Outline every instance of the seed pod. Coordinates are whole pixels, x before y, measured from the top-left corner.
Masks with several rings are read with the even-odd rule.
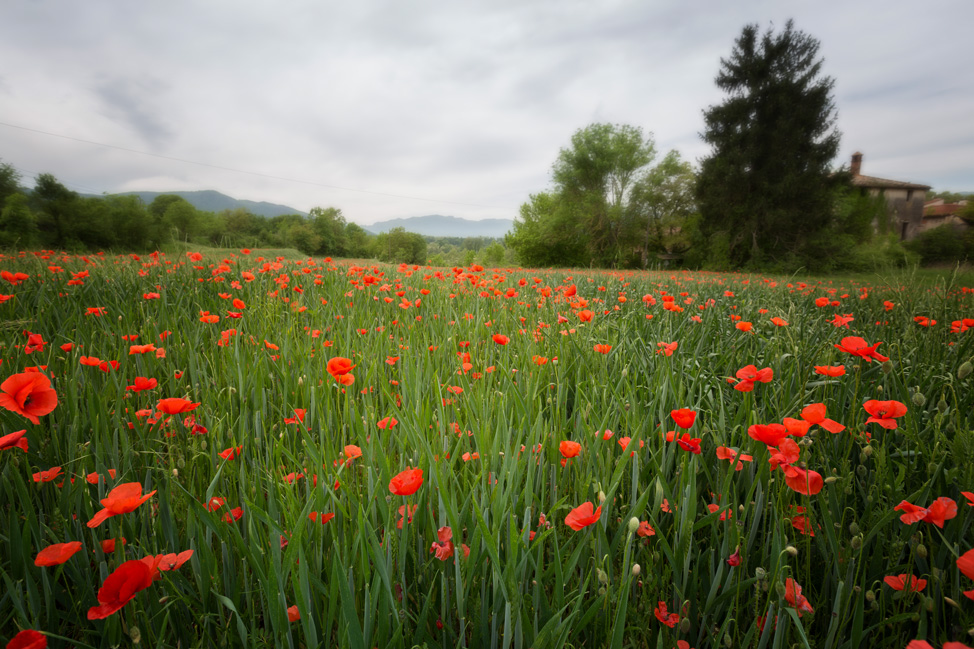
[[[924,406],[926,402],[926,398],[921,392],[917,391],[912,395],[911,399],[914,405],[918,407]]]
[[[971,361],[966,361],[958,368],[957,375],[958,379],[962,380],[971,374],[974,369],[974,365],[972,365]]]

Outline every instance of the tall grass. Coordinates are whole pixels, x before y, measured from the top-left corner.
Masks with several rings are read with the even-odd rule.
[[[956,277],[924,282],[897,277],[820,280],[686,272],[641,273],[375,267],[209,251],[204,259],[26,254],[0,258],[0,269],[31,276],[0,291],[14,296],[0,304],[0,380],[36,365],[51,378],[60,403],[35,426],[14,412],[0,411],[0,436],[26,427],[30,451],[0,451],[0,639],[29,627],[49,634],[51,646],[292,647],[675,647],[680,639],[692,647],[904,647],[910,639],[963,640],[974,623],[974,604],[962,594],[973,587],[954,562],[972,546],[972,510],[961,492],[974,490],[972,331],[951,333],[951,323],[971,314],[971,289]],[[816,495],[798,494],[768,462],[771,451],[747,434],[751,425],[777,423],[820,401],[847,430],[834,435],[815,425],[800,442],[802,464],[824,476],[826,486]],[[191,561],[161,577],[105,621],[86,619],[104,579],[126,560],[192,549]],[[90,530],[86,525],[114,486],[128,481],[157,492],[146,504]],[[904,524],[894,507],[903,500],[925,507],[941,496],[957,501],[958,515],[944,524]],[[700,455],[665,440],[678,407],[698,413],[689,433],[702,441]],[[894,431],[866,422],[869,399],[900,401],[909,407]],[[58,567],[35,567],[34,558],[49,544],[80,540],[83,550]],[[726,380],[746,365],[773,368],[774,380],[740,393]],[[861,336],[891,360],[871,363],[835,348],[844,336]],[[411,466],[424,470],[423,485],[410,497],[391,494],[389,480]],[[575,532],[564,523],[567,514],[587,501],[602,509],[598,522]],[[344,387],[325,371],[329,358],[351,358],[355,383]],[[893,590],[882,580],[902,573],[928,580],[920,594]],[[171,417],[150,411],[168,397],[184,397],[200,407]],[[453,531],[453,556],[441,562],[431,548],[443,526]],[[797,610],[785,595],[788,578],[798,583],[815,613]],[[716,457],[720,445],[754,457],[741,466]],[[35,471],[62,466],[63,481],[35,484]],[[581,443],[581,454],[563,463],[558,445],[566,439]],[[114,371],[80,364],[81,355],[119,361]],[[843,365],[847,374],[833,379],[814,373],[815,365]],[[44,349],[25,355],[26,331],[43,335]],[[127,391],[137,376],[158,379],[154,390]],[[129,355],[130,345],[149,343],[166,352]],[[656,617],[661,605],[678,617],[671,628]],[[240,458],[226,461],[220,451],[242,445]],[[360,446],[363,456],[347,462],[345,445]],[[852,314],[848,327],[830,324],[836,314]],[[754,324],[750,332],[738,330],[731,315]],[[667,357],[657,344],[677,341],[678,349]],[[313,512],[335,515],[325,524],[308,519]],[[236,506],[244,512],[235,523],[223,519]],[[206,311],[221,317],[217,324],[199,321]],[[212,497],[225,498],[225,506],[209,511]],[[666,294],[683,312],[663,309]],[[636,534],[645,521],[656,534]],[[118,539],[107,555],[100,542]],[[839,304],[816,307],[819,296]],[[915,315],[938,321],[921,327]]]

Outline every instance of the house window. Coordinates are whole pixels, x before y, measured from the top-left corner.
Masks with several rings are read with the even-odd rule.
[[[907,191],[906,202],[911,202],[913,198],[914,190],[911,189]]]
[[[907,230],[909,223],[904,221],[905,222],[901,222],[901,231],[900,236],[901,240],[906,240],[907,236]]]

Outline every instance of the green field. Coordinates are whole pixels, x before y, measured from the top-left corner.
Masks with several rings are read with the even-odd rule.
[[[943,274],[821,279],[693,272],[625,272],[356,265],[350,262],[208,250],[204,256],[0,254],[0,642],[27,628],[46,633],[51,647],[695,647],[905,647],[912,639],[967,642],[974,623],[974,397],[972,386],[974,277]]]

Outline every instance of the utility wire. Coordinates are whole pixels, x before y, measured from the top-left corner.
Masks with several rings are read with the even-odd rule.
[[[387,193],[339,186],[313,181],[285,177],[201,162],[142,151],[125,147],[102,143],[75,137],[41,130],[4,122],[0,122],[1,126],[87,144],[165,160],[265,178],[351,192],[402,199],[462,206],[505,210],[510,208],[489,205],[477,204]]]

